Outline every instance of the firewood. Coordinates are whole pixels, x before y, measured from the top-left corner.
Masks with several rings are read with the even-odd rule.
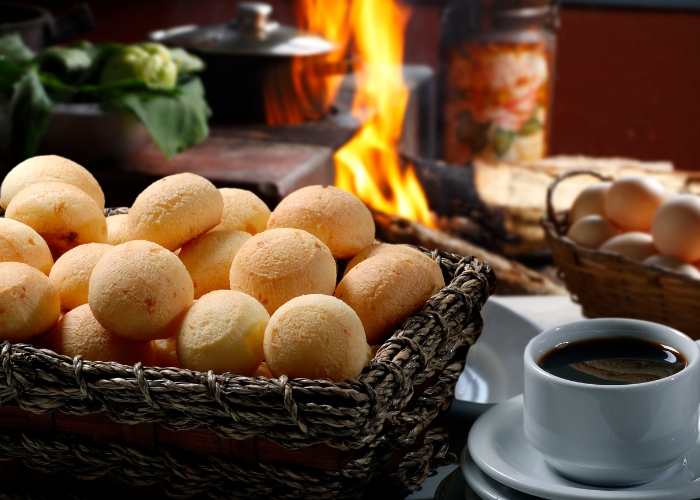
[[[519,263],[492,252],[461,239],[455,238],[419,223],[402,219],[398,217],[375,212],[373,216],[378,229],[378,238],[388,243],[404,243],[466,256],[474,256],[490,265],[497,277],[497,293],[504,295],[564,295],[568,294],[565,288],[553,282],[545,276]]]

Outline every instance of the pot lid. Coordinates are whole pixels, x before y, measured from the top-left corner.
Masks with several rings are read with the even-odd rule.
[[[273,10],[270,5],[258,2],[243,2],[238,5],[238,18],[228,23],[206,26],[190,25],[152,32],[149,36],[152,40],[202,52],[238,55],[281,56],[308,56],[325,54],[336,50],[336,45],[320,36],[313,35],[289,26],[285,26],[268,19]]]

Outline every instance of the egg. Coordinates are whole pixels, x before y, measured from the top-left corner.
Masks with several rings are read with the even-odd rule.
[[[570,228],[567,233],[567,237],[579,245],[588,248],[597,248],[612,237],[618,234],[617,228],[610,222],[606,219],[598,215],[588,215],[575,222]]]
[[[689,194],[680,194],[668,199],[658,210],[653,219],[651,231],[655,244],[661,254],[675,257],[686,262],[694,262],[700,260],[700,197]]]
[[[637,261],[642,261],[651,256],[659,253],[654,244],[651,234],[640,232],[628,232],[613,237],[600,246],[599,250],[616,253]]]
[[[627,176],[615,180],[606,192],[604,199],[605,216],[618,226],[627,231],[640,231],[649,232],[652,220],[656,211],[664,201],[666,195],[663,185],[654,179],[642,176]]]
[[[654,255],[644,260],[643,263],[647,265],[652,265],[675,271],[689,276],[695,279],[700,279],[700,271],[694,266],[674,257],[663,255]]]
[[[594,184],[581,191],[574,201],[569,213],[569,220],[572,223],[588,215],[598,215],[605,216],[604,202],[605,196],[612,183],[607,181]]]

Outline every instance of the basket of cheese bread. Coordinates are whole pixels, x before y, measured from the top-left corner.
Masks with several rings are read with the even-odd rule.
[[[574,301],[581,304],[583,314],[588,317],[621,317],[642,319],[671,326],[696,339],[700,339],[700,324],[697,320],[700,307],[700,196],[687,192],[670,192],[650,176],[634,175],[611,179],[593,170],[574,170],[563,174],[553,181],[547,193],[547,213],[542,222],[559,276],[563,279]],[[597,181],[582,190],[568,210],[555,212],[553,201],[557,187],[568,178],[582,175],[597,177]]]
[[[216,187],[201,176],[185,173],[159,179],[142,192],[129,209],[104,209],[104,196],[93,176],[81,166],[61,157],[45,156],[29,159],[12,169],[0,186],[0,296],[0,366],[0,477],[38,484],[68,480],[89,489],[90,485],[179,498],[321,498],[400,497],[417,488],[429,471],[445,461],[448,436],[438,423],[440,415],[449,408],[468,350],[482,331],[481,308],[494,289],[495,278],[488,265],[475,259],[413,247],[375,243],[373,216],[357,197],[332,186],[311,186],[292,193],[272,211],[250,191]]]

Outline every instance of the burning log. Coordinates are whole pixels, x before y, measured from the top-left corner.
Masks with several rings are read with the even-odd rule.
[[[405,243],[467,256],[472,255],[483,261],[488,263],[496,274],[498,279],[498,293],[504,295],[564,295],[568,294],[565,288],[556,284],[545,276],[514,261],[463,240],[452,237],[442,232],[429,228],[422,224],[397,217],[373,211],[373,215],[378,231],[378,238],[389,243]]]

